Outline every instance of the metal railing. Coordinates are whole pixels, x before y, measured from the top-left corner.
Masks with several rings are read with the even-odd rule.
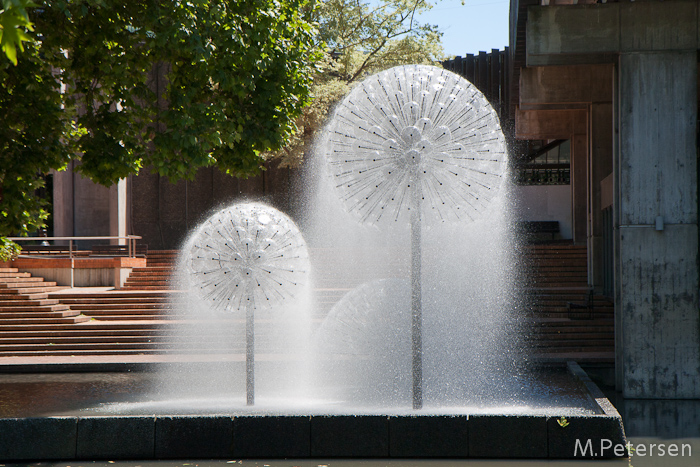
[[[127,251],[128,257],[133,258],[136,254],[136,240],[142,239],[142,236],[129,235],[127,236],[72,236],[50,237],[5,237],[10,240],[17,243],[25,241],[41,242],[56,241],[69,241],[69,258],[74,258],[74,253],[76,250],[74,247],[74,241],[89,240],[127,240]]]
[[[140,236],[128,235],[130,236],[76,236],[54,237],[6,237],[14,242],[24,242],[31,241],[35,242],[62,241],[68,241],[68,256],[70,260],[70,287],[74,289],[75,279],[75,265],[74,261],[75,257],[74,253],[76,250],[74,247],[74,241],[89,240],[126,240],[127,244],[127,252],[129,258],[134,258],[136,254],[136,241],[143,238]]]
[[[560,165],[534,164],[528,164],[521,167],[517,167],[515,171],[515,183],[518,185],[570,185],[570,169],[568,166],[564,167]]]

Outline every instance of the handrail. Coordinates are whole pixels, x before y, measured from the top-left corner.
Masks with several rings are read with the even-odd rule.
[[[127,236],[70,236],[48,237],[5,237],[13,242],[24,241],[44,241],[55,240],[62,241],[69,240],[69,257],[71,261],[71,282],[70,287],[74,288],[74,269],[73,240],[127,240],[128,250],[128,257],[131,258],[135,257],[136,253],[136,240],[142,239],[142,236],[129,235]]]
[[[128,257],[135,257],[136,251],[136,240],[142,239],[142,236],[130,235],[126,236],[65,236],[43,237],[5,237],[14,242],[23,241],[47,241],[51,240],[64,241],[69,241],[69,258],[73,259],[73,241],[78,240],[127,240],[128,252]]]
[[[87,240],[124,239],[142,239],[142,236],[129,235],[127,236],[65,236],[43,237],[45,236],[37,237],[4,237],[12,241],[23,240],[27,241],[50,240]]]

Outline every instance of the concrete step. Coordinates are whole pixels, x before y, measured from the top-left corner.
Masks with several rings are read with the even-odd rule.
[[[567,248],[559,249],[548,248],[542,249],[535,249],[525,250],[522,256],[523,258],[542,257],[546,258],[549,257],[583,257],[587,256],[587,250],[585,247],[580,249],[565,249]]]
[[[159,281],[170,281],[174,279],[169,275],[136,275],[130,276],[127,280],[127,282],[138,282]]]
[[[44,286],[48,283],[43,283],[38,286],[15,288],[0,288],[3,293],[10,294],[31,294],[49,292],[60,290],[68,288],[64,286],[58,286],[52,285]]]
[[[49,296],[47,292],[31,293],[18,294],[13,292],[3,291],[5,292],[0,292],[0,301],[15,300],[39,300],[48,299]]]
[[[157,271],[159,272],[142,271],[142,272],[132,273],[127,280],[132,279],[136,279],[141,280],[150,279],[161,280],[174,278],[175,274],[174,272],[167,272]]]
[[[175,268],[146,268],[144,269],[132,270],[130,277],[142,277],[147,276],[168,277],[172,276],[175,272]]]
[[[72,298],[68,298],[64,299],[61,299],[61,303],[68,305],[75,306],[82,309],[87,309],[92,306],[105,306],[118,307],[122,306],[127,307],[134,305],[139,305],[153,307],[166,307],[170,306],[170,301],[157,298],[152,299],[126,298],[122,298],[108,299],[104,298],[98,299],[87,299],[83,300]]]
[[[585,267],[559,266],[557,265],[551,265],[547,266],[538,266],[535,271],[532,271],[531,275],[538,275],[542,276],[558,274],[585,276],[587,277],[587,268]]]
[[[548,308],[567,308],[570,303],[573,304],[591,306],[595,308],[608,308],[612,309],[614,305],[600,301],[595,301],[591,304],[585,297],[563,298],[556,296],[551,297],[543,297],[528,299],[524,299],[525,302],[543,309]]]
[[[151,344],[164,344],[173,345],[175,342],[173,336],[145,336],[120,336],[120,341],[116,344],[112,336],[82,336],[41,338],[32,337],[26,338],[18,337],[0,338],[0,347],[7,346],[28,346],[63,345],[76,347],[86,345],[96,345],[104,348],[111,346],[117,348],[124,344],[139,344],[147,346]]]
[[[0,306],[0,317],[6,317],[7,313],[30,312],[51,312],[66,311],[72,309],[67,305],[58,304],[40,305],[28,305],[23,303],[22,305],[12,306]]]
[[[531,314],[535,319],[548,320],[558,320],[565,319],[573,321],[579,321],[588,322],[594,320],[612,320],[614,316],[614,312],[602,311],[597,311],[594,309],[590,312],[586,310],[558,311],[543,311],[537,310]]]
[[[593,346],[610,345],[611,347],[614,343],[614,340],[609,333],[574,333],[566,335],[562,334],[557,337],[553,336],[540,336],[540,345],[558,347],[566,345]]]
[[[533,358],[538,359],[538,356],[545,355],[549,356],[548,360],[566,361],[575,358],[577,362],[586,361],[587,359],[581,357],[587,355],[597,355],[604,354],[613,356],[606,361],[611,363],[614,362],[614,350],[613,348],[607,346],[599,347],[592,347],[588,348],[584,347],[571,346],[569,347],[547,348],[533,349]],[[552,357],[558,356],[560,357],[557,359]]]
[[[584,308],[578,308],[569,310],[564,307],[560,308],[536,308],[532,314],[537,317],[544,318],[548,315],[553,318],[558,316],[569,317],[566,315],[574,315],[576,319],[586,319],[586,316],[590,315],[602,318],[612,318],[615,313],[612,309],[600,308],[594,308],[590,309]]]
[[[0,319],[0,333],[5,326],[29,326],[55,324],[75,324],[90,321],[92,318],[82,315],[66,317],[57,317],[53,318],[49,317],[43,318],[27,318],[5,319]]]
[[[55,305],[59,304],[59,300],[55,299],[26,299],[6,300],[2,299],[4,300],[0,300],[0,308],[5,307],[30,306],[48,306]]]
[[[614,327],[602,325],[598,325],[561,327],[538,327],[532,331],[536,333],[542,338],[546,337],[551,338],[555,338],[558,336],[565,336],[569,337],[573,335],[594,334],[602,334],[607,338],[613,339],[614,333]]]
[[[80,303],[70,303],[72,308],[87,311],[114,310],[151,310],[149,311],[167,309],[169,308],[168,303],[113,303],[107,302],[91,304],[87,304],[78,302]],[[67,304],[67,301],[60,301],[63,303]]]
[[[73,293],[65,290],[63,291],[52,293],[50,297],[62,300],[67,299],[99,300],[104,299],[112,300],[113,299],[155,299],[166,300],[176,296],[182,293],[177,291],[161,292],[129,291],[124,291],[120,289],[111,291],[85,294],[87,293]]]
[[[47,310],[17,311],[0,311],[0,322],[7,323],[19,319],[61,318],[74,317],[81,315],[79,311],[68,309],[55,311]]]
[[[529,291],[527,291],[523,294],[523,298],[532,299],[561,300],[570,301],[580,299],[589,300],[591,296],[588,291],[588,287],[578,288],[575,290],[565,287],[557,288],[553,288],[534,288]],[[593,296],[592,298],[597,302],[610,302],[610,300],[605,297],[601,297]]]
[[[581,313],[587,313],[591,312],[599,314],[609,314],[612,316],[614,313],[614,307],[597,305],[589,306],[584,303],[571,302],[575,307],[569,308],[568,304],[563,304],[549,303],[536,305],[536,311],[540,313],[560,313],[564,312]]]
[[[553,284],[561,284],[565,287],[575,284],[584,287],[587,285],[587,276],[559,274],[553,275],[532,275],[528,278],[535,286],[555,286]]]
[[[166,285],[174,283],[170,278],[161,278],[163,277],[157,278],[149,277],[137,278],[129,279],[125,281],[125,285],[127,284],[138,285]]]
[[[610,305],[589,304],[582,300],[583,301],[548,301],[530,302],[531,307],[540,312],[558,312],[569,311],[569,304],[574,305],[571,309],[571,311],[580,312],[591,310],[603,313],[610,312],[608,313],[613,313],[614,307]]]
[[[578,256],[567,255],[537,256],[526,256],[520,260],[520,264],[536,266],[570,266],[579,267],[587,265],[587,256],[586,254]]]
[[[31,277],[32,281],[28,281],[21,278],[16,281],[0,282],[0,289],[21,288],[30,288],[35,287],[39,288],[44,287],[51,287],[56,286],[56,282],[47,282],[40,278],[32,278]]]
[[[560,247],[544,246],[541,248],[529,248],[524,250],[523,253],[524,257],[533,256],[565,256],[569,255],[574,256],[578,255],[583,256],[587,254],[587,247]]]
[[[147,320],[125,322],[125,320],[114,322],[96,320],[87,316],[87,320],[79,323],[70,322],[48,323],[33,323],[31,329],[21,324],[10,324],[0,321],[0,335],[11,332],[27,332],[29,329],[32,332],[61,332],[65,331],[96,332],[150,331],[159,330],[165,324],[163,320],[145,321]]]
[[[571,280],[572,278],[586,282],[588,276],[586,272],[566,271],[553,271],[549,272],[547,271],[537,270],[529,273],[524,277],[537,280],[546,279],[552,280],[553,279]]]
[[[18,351],[11,353],[2,354],[2,356],[32,357],[39,356],[73,356],[77,357],[85,355],[87,356],[104,355],[148,355],[152,354],[156,355],[169,354],[195,355],[216,354],[220,353],[221,349],[200,349],[196,348],[184,350],[180,349],[154,348],[130,349],[90,349],[86,350],[82,349],[56,350],[48,346],[45,350],[35,351]]]
[[[607,306],[593,305],[592,307],[588,308],[584,302],[579,303],[571,302],[585,307],[587,308],[572,308],[570,310],[567,303],[544,302],[531,305],[535,312],[539,314],[548,313],[565,313],[570,311],[577,313],[585,313],[591,311],[595,313],[603,314],[608,313],[612,314],[614,311],[613,307]]]
[[[20,271],[16,268],[14,268],[0,267],[0,273],[16,273]]]
[[[587,264],[587,254],[585,253],[580,255],[576,254],[545,255],[525,255],[520,260],[520,264],[543,265],[581,266]]]
[[[574,348],[579,349],[593,349],[591,348],[600,349],[604,348],[613,349],[614,347],[614,340],[610,339],[582,340],[584,339],[566,339],[568,340],[556,341],[545,341],[540,343],[540,347],[546,347],[550,349],[570,349]]]
[[[136,271],[135,273],[133,270],[128,279],[147,279],[151,278],[156,279],[170,279],[175,274],[171,271]]]
[[[0,278],[20,278],[31,277],[31,273],[21,272],[0,272]]]
[[[169,276],[137,276],[135,277],[130,277],[125,281],[128,283],[139,283],[160,282],[172,282],[174,279]]]
[[[2,284],[19,284],[23,285],[29,283],[38,282],[43,283],[44,279],[41,277],[24,276],[20,277],[15,276],[11,277],[0,277],[0,287],[2,287]]]
[[[166,263],[162,263],[162,265],[151,265],[144,267],[139,267],[133,268],[132,273],[145,272],[162,272],[166,273],[175,271],[176,268],[174,264]]]
[[[612,315],[607,316],[609,317],[601,317],[594,319],[589,320],[585,319],[554,318],[547,318],[537,317],[532,321],[536,324],[555,326],[564,326],[571,323],[588,325],[593,324],[602,324],[606,325],[614,323],[614,319]]]
[[[140,314],[126,313],[122,314],[98,314],[94,313],[85,315],[98,319],[103,322],[106,321],[120,321],[127,320],[131,321],[146,320],[159,320],[164,323],[166,322],[169,317],[165,314]],[[171,318],[174,320],[179,319],[176,317]]]
[[[78,310],[85,314],[92,316],[107,315],[112,315],[131,314],[135,315],[144,314],[150,314],[158,316],[162,316],[170,313],[171,309],[157,308],[129,308],[125,309],[119,308],[107,308],[85,309],[73,306],[72,309]]]
[[[75,351],[83,352],[96,351],[103,351],[120,352],[126,350],[138,351],[141,350],[155,350],[159,347],[163,347],[167,350],[173,348],[173,344],[164,344],[156,342],[125,342],[115,343],[72,343],[64,344],[58,343],[36,344],[12,344],[4,345],[0,343],[0,355],[4,356],[25,354],[29,352],[49,352],[53,355],[58,355],[62,352],[68,352],[72,353]]]
[[[0,331],[0,339],[17,339],[21,338],[34,339],[85,338],[93,338],[118,339],[123,336],[128,337],[160,337],[173,335],[172,330],[161,328],[143,326],[125,329],[110,323],[96,327],[89,324],[95,322],[94,320],[88,323],[77,325],[68,326],[60,325],[48,326],[43,326],[43,329],[29,328],[25,329]]]
[[[551,287],[564,288],[573,286],[580,287],[586,287],[588,282],[579,280],[574,280],[568,281],[561,278],[555,281],[543,280],[535,280],[534,282],[536,286],[543,287]]]

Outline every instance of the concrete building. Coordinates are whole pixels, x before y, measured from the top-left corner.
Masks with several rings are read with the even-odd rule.
[[[261,175],[247,179],[238,179],[224,174],[213,168],[200,169],[193,181],[181,180],[175,184],[145,168],[138,176],[131,176],[108,188],[96,184],[73,171],[71,165],[65,172],[53,172],[53,236],[114,236],[137,235],[144,238],[140,242],[152,250],[177,249],[185,237],[187,232],[209,216],[218,207],[236,199],[249,198],[268,202],[287,212],[293,212],[295,196],[292,170],[276,168],[276,164],[269,164]]]
[[[700,1],[691,0],[595,2],[588,0],[511,0],[511,60],[513,64],[515,137],[519,139],[569,139],[571,147],[572,240],[589,245],[589,285],[603,291],[609,279],[613,284],[616,315],[616,379],[618,387],[627,398],[700,398],[700,314],[698,306],[698,129],[698,50],[700,46]]]

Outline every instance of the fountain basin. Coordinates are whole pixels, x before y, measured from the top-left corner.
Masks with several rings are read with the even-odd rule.
[[[127,402],[97,406],[85,400],[121,399],[120,395],[88,385],[76,391],[85,393],[73,403],[53,406],[41,406],[42,395],[24,388],[24,399],[37,401],[24,415],[15,409],[0,406],[0,412],[12,416],[0,419],[0,459],[5,461],[62,459],[67,460],[111,459],[222,458],[568,458],[590,457],[599,458],[622,456],[615,446],[625,444],[625,434],[618,412],[574,362],[568,364],[568,372],[581,389],[585,401],[581,407],[562,406],[547,409],[520,407],[470,407],[428,408],[418,411],[399,409],[346,410],[343,414],[343,407],[300,407],[279,412],[266,408],[245,409],[243,405],[217,411],[194,407],[184,402],[178,413],[167,413],[167,407],[145,403],[129,408]],[[6,393],[10,385],[2,384],[0,391]],[[583,451],[589,440],[592,450]],[[91,375],[85,374],[82,378],[86,382]]]

